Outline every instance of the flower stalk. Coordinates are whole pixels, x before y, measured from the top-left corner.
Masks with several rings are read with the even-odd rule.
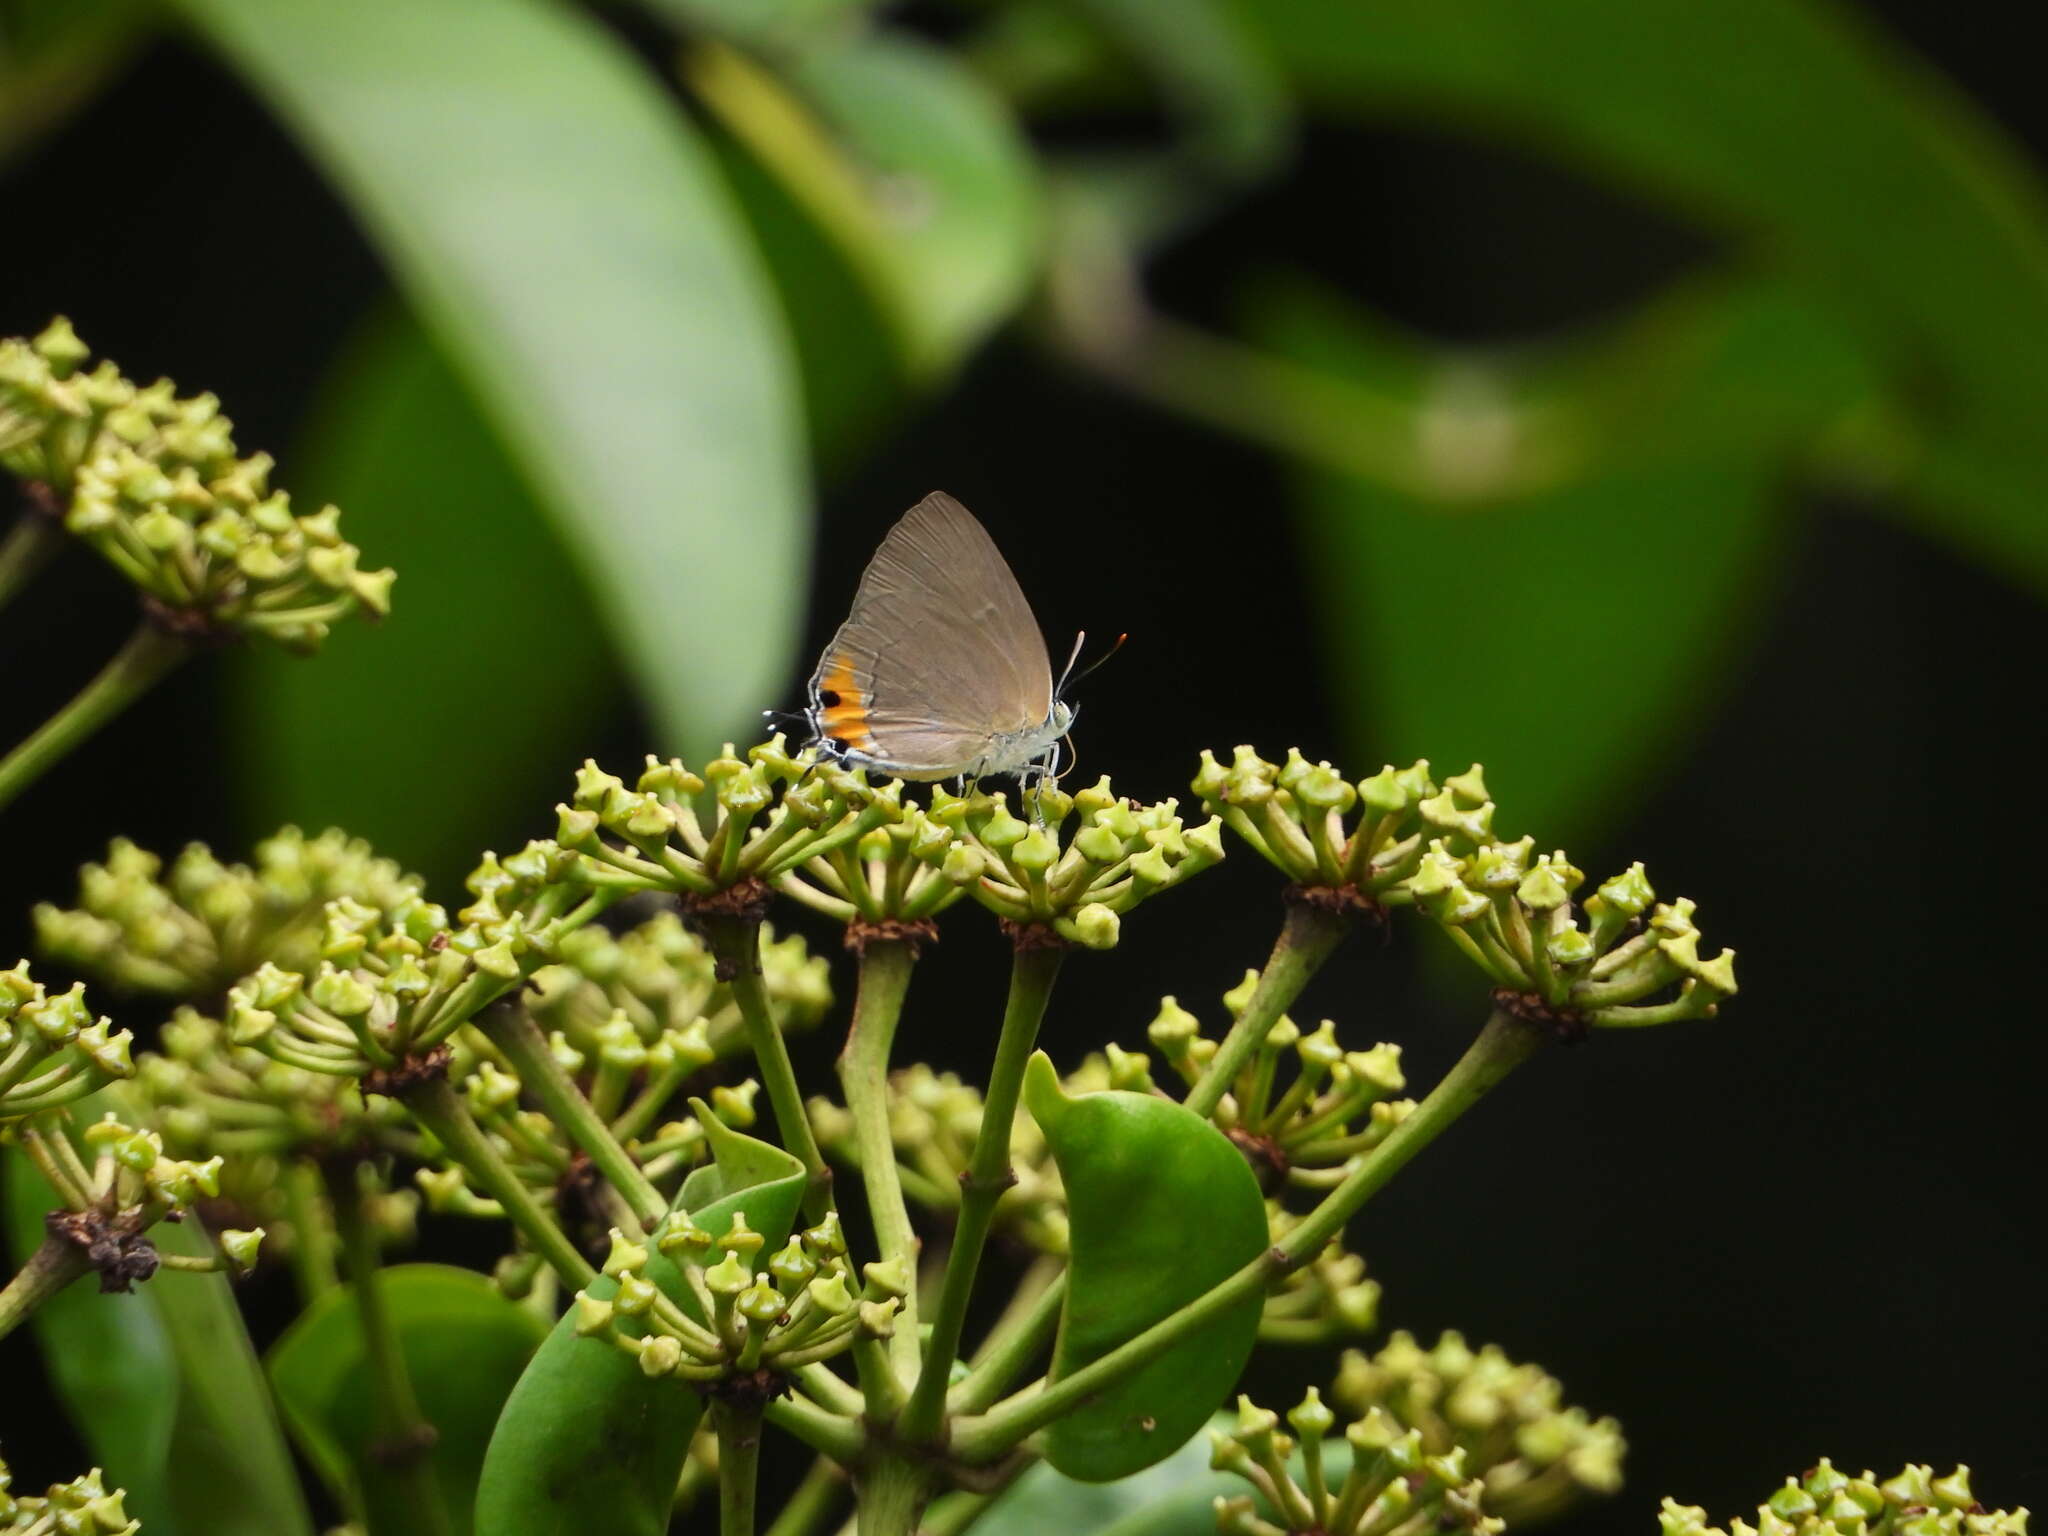
[[[940,1427],[952,1365],[957,1353],[976,1274],[997,1204],[1014,1179],[1009,1168],[1011,1130],[1024,1076],[1066,950],[1040,928],[1026,927],[1015,930],[1012,975],[1003,1022],[988,1086],[981,1126],[961,1189],[960,1212],[922,1368],[898,1428],[905,1439],[915,1444],[934,1438]]]
[[[838,1074],[852,1120],[866,1198],[882,1260],[900,1260],[914,1274],[921,1250],[906,1205],[891,1136],[888,1071],[894,1037],[916,959],[914,942],[876,939],[865,944],[860,954],[858,991],[846,1042],[838,1062]],[[918,1322],[915,1289],[907,1292],[890,1347],[891,1368],[906,1382],[914,1378],[918,1362]]]
[[[192,653],[190,643],[145,620],[106,666],[68,703],[0,761],[0,805],[2,809],[89,736],[142,695]]]

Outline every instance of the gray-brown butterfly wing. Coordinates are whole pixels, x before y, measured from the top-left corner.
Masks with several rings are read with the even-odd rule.
[[[951,496],[934,492],[893,525],[863,575],[848,618],[835,635],[812,679],[813,702],[821,732],[905,775],[949,776],[969,769],[985,755],[992,738],[1041,726],[1052,709],[1052,676],[1042,634],[1015,577],[983,527]]]

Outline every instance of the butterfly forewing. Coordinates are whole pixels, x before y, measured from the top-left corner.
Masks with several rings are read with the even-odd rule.
[[[1052,677],[1044,641],[1022,591],[992,540],[965,508],[944,493],[933,493],[895,523],[864,573],[849,616],[830,644],[813,680],[813,693],[823,700],[826,726],[843,723],[851,746],[894,765],[954,770],[975,763],[993,737],[1039,727],[1052,709]]]

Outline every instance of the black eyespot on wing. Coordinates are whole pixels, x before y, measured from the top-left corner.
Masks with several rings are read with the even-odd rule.
[[[834,690],[824,689],[819,692],[818,699],[821,706],[829,708],[838,706],[841,702],[841,695]]]
[[[828,736],[823,739],[835,751],[843,753],[851,750],[851,742],[845,738],[838,736]]]

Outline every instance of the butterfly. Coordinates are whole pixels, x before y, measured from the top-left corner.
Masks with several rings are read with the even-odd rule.
[[[930,781],[1014,774],[1028,785],[1058,775],[1061,744],[1077,714],[1060,696],[1074,661],[1055,685],[1041,631],[1014,575],[985,529],[955,498],[937,491],[921,500],[890,529],[862,575],[849,615],[829,642],[810,681],[805,715],[815,748],[828,759],[908,780]]]

